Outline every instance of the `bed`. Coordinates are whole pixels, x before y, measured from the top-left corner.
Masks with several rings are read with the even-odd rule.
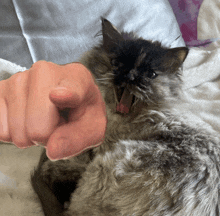
[[[186,46],[190,47],[190,52],[183,66],[184,93],[190,105],[189,110],[211,130],[220,133],[220,39],[220,5],[218,0],[160,0],[156,1],[146,0],[121,1],[115,0],[64,0],[40,0],[36,1],[28,0],[1,0],[0,7],[0,80],[6,79],[15,73],[30,68],[33,63],[39,60],[51,61],[61,65],[79,60],[80,56],[98,42],[100,38],[97,33],[101,30],[100,16],[106,17],[116,26],[127,31],[134,31],[145,39],[158,40],[165,46],[171,47]],[[26,149],[18,149],[14,145],[6,143],[0,143],[0,215],[9,216],[44,216],[37,197],[30,186],[30,173],[36,165],[43,147],[33,147]]]

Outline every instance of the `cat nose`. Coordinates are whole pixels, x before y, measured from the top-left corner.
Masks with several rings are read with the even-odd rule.
[[[131,79],[133,81],[137,75],[137,70],[136,69],[132,69],[129,73],[128,75],[130,80]]]

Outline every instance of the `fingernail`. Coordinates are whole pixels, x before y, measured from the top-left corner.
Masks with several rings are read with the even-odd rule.
[[[57,92],[60,93],[65,93],[68,89],[65,87],[57,87],[53,90],[57,93]]]
[[[33,141],[31,141],[34,145],[39,146],[44,146],[46,145],[41,142],[31,140]]]

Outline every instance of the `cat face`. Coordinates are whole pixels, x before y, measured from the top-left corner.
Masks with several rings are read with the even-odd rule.
[[[102,47],[109,60],[111,69],[111,73],[103,74],[103,76],[111,82],[114,93],[114,99],[117,104],[116,111],[122,113],[128,113],[141,102],[147,106],[160,106],[165,103],[169,102],[178,96],[178,93],[181,88],[180,67],[184,61],[188,53],[188,49],[184,47],[170,49],[162,47],[160,43],[148,41],[137,37],[132,33],[120,33],[107,19],[102,19],[102,26],[103,42]]]

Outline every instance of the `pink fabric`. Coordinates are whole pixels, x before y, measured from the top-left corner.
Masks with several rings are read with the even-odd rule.
[[[203,1],[204,0],[169,0],[171,6],[173,10],[180,28],[182,35],[183,38],[187,46],[201,46],[211,42],[212,41],[208,40],[202,41],[197,39],[197,20],[199,12],[200,7]]]

